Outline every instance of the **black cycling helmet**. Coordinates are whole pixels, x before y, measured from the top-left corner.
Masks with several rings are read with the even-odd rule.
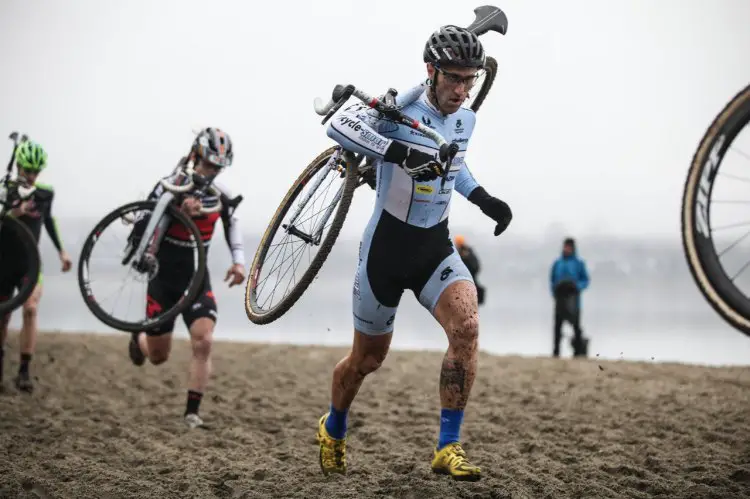
[[[214,165],[220,167],[226,167],[232,165],[233,155],[232,141],[227,133],[217,128],[209,127],[200,131],[193,144],[193,151],[197,156]]]
[[[433,32],[424,46],[423,61],[437,66],[444,65],[455,65],[465,67],[483,67],[485,62],[485,52],[481,43],[475,34],[463,28],[453,25],[446,25]]]

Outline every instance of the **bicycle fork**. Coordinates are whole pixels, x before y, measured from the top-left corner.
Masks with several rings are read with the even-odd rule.
[[[282,224],[283,229],[289,234],[296,236],[307,244],[319,245],[322,238],[322,233],[335,207],[342,197],[345,184],[340,186],[332,202],[325,211],[323,217],[315,226],[310,234],[308,234],[297,228],[294,224],[309,201],[327,176],[329,172],[333,170],[340,172],[344,177],[346,173],[346,159],[344,159],[344,165],[341,164],[341,151],[339,150],[332,155],[328,162],[327,166],[320,171],[325,173],[318,176],[309,192],[305,196],[293,215],[288,224]]]
[[[174,199],[175,195],[168,191],[161,195],[151,215],[144,231],[140,236],[140,240],[138,246],[132,254],[133,266],[136,270],[143,272],[148,268],[144,259],[144,255],[155,255],[171,221],[171,217],[165,214],[168,205]],[[126,257],[124,264],[131,259]]]

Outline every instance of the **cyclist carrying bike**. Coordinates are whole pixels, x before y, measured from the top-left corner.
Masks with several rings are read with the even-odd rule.
[[[201,290],[194,301],[182,313],[183,320],[189,331],[192,349],[192,356],[189,372],[187,402],[183,416],[188,427],[195,428],[204,425],[198,411],[212,369],[210,356],[214,329],[218,316],[216,303],[207,268]],[[150,317],[175,304],[187,287],[194,271],[193,250],[189,247],[190,236],[181,224],[175,222],[167,231],[159,251],[159,273],[148,284],[147,313]],[[213,236],[217,220],[221,218],[227,243],[230,249],[233,263],[227,272],[225,279],[231,287],[244,282],[244,252],[242,236],[237,219],[229,202],[230,198],[227,188],[217,185],[214,179],[213,185],[221,192],[221,196],[209,193],[198,196],[187,196],[182,203],[181,209],[192,218],[200,231],[207,252]],[[231,166],[233,158],[232,142],[228,134],[217,128],[205,128],[197,136],[188,157],[181,160],[180,164],[191,160],[195,162],[194,172],[209,179],[215,177],[225,168]],[[129,355],[133,363],[138,366],[143,365],[147,357],[154,366],[163,363],[169,358],[175,319],[152,330],[132,334],[129,346]],[[210,208],[221,200],[222,208],[219,212],[200,215],[199,210],[203,207]],[[158,183],[148,198],[156,201],[162,193],[163,187]],[[180,165],[168,179],[174,183],[180,174]]]
[[[15,155],[15,159],[19,181],[36,188],[31,197],[18,207],[11,211],[11,215],[16,217],[28,227],[38,244],[41,234],[42,224],[59,254],[63,272],[67,272],[71,269],[72,263],[68,253],[64,250],[56,221],[52,213],[52,205],[54,197],[54,191],[51,185],[36,182],[39,175],[46,167],[48,156],[42,146],[35,142],[27,140],[19,145]],[[43,275],[40,268],[37,283],[32,293],[23,305],[22,327],[20,335],[20,364],[18,373],[14,380],[16,386],[19,390],[29,393],[33,392],[33,384],[29,371],[29,366],[36,347],[37,335],[37,312],[42,293]],[[3,267],[0,271],[0,298],[4,299],[12,295],[24,275],[24,265],[9,265],[3,261]],[[4,349],[11,314],[6,314],[0,321],[0,380],[2,380]],[[22,261],[25,255],[18,255],[18,261]]]
[[[448,24],[431,34],[425,45],[423,56],[429,78],[427,88],[417,100],[401,109],[404,114],[435,129],[450,143],[454,142],[461,146],[444,184],[439,177],[444,173],[434,142],[417,131],[386,120],[363,104],[352,105],[332,119],[326,134],[346,148],[374,158],[377,171],[376,201],[374,211],[360,244],[359,264],[353,287],[354,340],[350,353],[337,364],[333,372],[332,395],[329,411],[319,419],[320,466],[324,474],[346,472],[346,436],[348,411],[365,377],[381,366],[389,349],[398,305],[404,290],[409,288],[446,331],[449,343],[440,374],[440,430],[431,465],[434,472],[448,474],[458,480],[478,480],[481,475],[479,467],[470,463],[460,443],[460,426],[477,370],[478,332],[478,310],[476,289],[470,273],[453,247],[448,230],[449,203],[454,189],[496,222],[495,235],[503,233],[513,217],[509,205],[487,193],[473,178],[463,159],[477,118],[473,111],[461,107],[480,75],[485,62],[485,52],[477,36],[465,29]]]

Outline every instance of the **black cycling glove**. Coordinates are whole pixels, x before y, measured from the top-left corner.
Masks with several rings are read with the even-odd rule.
[[[403,168],[406,173],[416,181],[431,181],[443,175],[444,169],[442,165],[437,159],[437,155],[430,155],[413,148],[404,145],[399,142],[393,141],[384,154],[384,160],[398,165]]]
[[[494,220],[497,224],[494,231],[494,235],[497,236],[506,230],[512,219],[512,212],[508,204],[503,201],[488,194],[484,188],[480,186],[474,189],[468,197],[469,201],[479,207],[482,212],[489,217]]]

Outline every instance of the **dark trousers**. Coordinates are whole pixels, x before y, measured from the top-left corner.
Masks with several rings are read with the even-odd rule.
[[[560,353],[560,345],[562,338],[562,327],[565,322],[570,323],[574,331],[574,336],[572,341],[572,345],[574,352],[574,357],[586,356],[587,352],[587,341],[583,336],[583,331],[580,322],[580,310],[577,305],[577,294],[569,294],[561,296],[556,299],[554,315],[554,334],[553,357],[559,357]]]

